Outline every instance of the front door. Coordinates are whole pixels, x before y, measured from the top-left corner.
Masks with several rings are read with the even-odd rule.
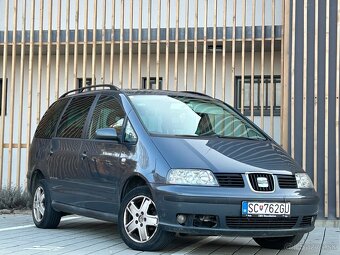
[[[89,173],[82,182],[83,188],[88,194],[87,199],[84,204],[84,207],[93,210],[117,214],[117,187],[121,176],[124,170],[124,166],[121,162],[120,158],[122,147],[121,139],[119,140],[97,140],[95,134],[96,130],[103,128],[115,128],[119,137],[121,137],[123,129],[123,125],[125,117],[125,113],[123,109],[120,105],[117,99],[112,96],[103,95],[99,99],[93,113],[90,123],[88,131],[82,145],[81,152],[84,156],[82,162],[82,171]]]

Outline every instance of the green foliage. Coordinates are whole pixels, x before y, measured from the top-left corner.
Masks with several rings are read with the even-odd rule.
[[[0,210],[5,209],[11,210],[15,210],[30,209],[32,204],[32,199],[30,195],[27,191],[23,191],[22,189],[14,188],[5,189],[1,190],[0,191]]]

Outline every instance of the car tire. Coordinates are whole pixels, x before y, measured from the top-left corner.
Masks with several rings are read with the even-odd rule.
[[[54,210],[51,205],[51,200],[50,193],[46,184],[45,180],[40,180],[34,188],[34,192],[32,206],[32,214],[33,220],[35,224],[38,228],[51,229],[55,228],[59,225],[61,218],[62,214]]]
[[[294,246],[300,242],[303,237],[303,234],[299,234],[297,235],[282,237],[262,238],[253,238],[255,242],[261,246],[261,247],[271,249],[278,249],[280,250],[289,248]]]
[[[150,190],[146,186],[143,186],[132,189],[123,199],[120,209],[118,219],[119,232],[126,245],[135,250],[148,251],[154,251],[162,249],[171,242],[174,234],[163,230],[159,223],[156,206],[153,200]]]

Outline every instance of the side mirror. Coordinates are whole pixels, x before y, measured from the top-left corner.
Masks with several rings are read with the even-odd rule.
[[[108,140],[118,140],[118,137],[117,132],[115,128],[102,128],[95,131],[95,139]]]

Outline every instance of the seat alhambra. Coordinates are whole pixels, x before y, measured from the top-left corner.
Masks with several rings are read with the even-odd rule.
[[[29,188],[33,198],[32,214],[35,225],[40,228],[56,228],[62,216],[69,214],[76,214],[117,223],[122,239],[130,248],[140,250],[156,250],[164,248],[176,233],[199,235],[223,235],[252,237],[261,247],[283,249],[296,245],[306,233],[312,231],[318,211],[319,198],[308,175],[303,170],[280,146],[254,124],[232,107],[221,101],[196,92],[182,92],[146,90],[121,90],[111,85],[98,85],[68,92],[51,105],[38,125],[30,149],[28,180]]]

